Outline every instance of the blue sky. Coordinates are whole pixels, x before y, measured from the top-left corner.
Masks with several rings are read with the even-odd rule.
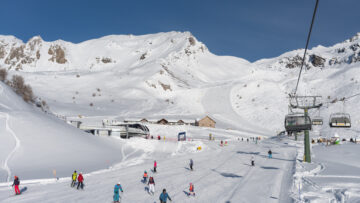
[[[250,61],[277,56],[287,51],[304,48],[314,6],[316,0],[233,0],[141,0],[105,0],[101,1],[89,0],[2,0],[0,10],[0,34],[7,35],[13,35],[25,41],[38,34],[46,41],[61,39],[75,43],[112,34],[133,34],[137,35],[171,31],[190,31],[200,41],[206,44],[210,51],[218,55],[230,55],[244,58]],[[328,46],[342,41],[360,32],[360,0],[320,0],[318,11],[310,43],[310,47],[318,45]]]

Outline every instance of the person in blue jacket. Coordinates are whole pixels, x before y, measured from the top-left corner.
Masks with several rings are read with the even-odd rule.
[[[172,201],[170,197],[166,191],[166,189],[163,189],[163,191],[159,197],[160,203],[166,203],[167,201],[168,198],[171,202]]]
[[[114,203],[119,203],[120,201],[119,189],[122,193],[123,191],[122,187],[119,181],[115,186],[114,189],[114,193],[113,200],[114,198]]]

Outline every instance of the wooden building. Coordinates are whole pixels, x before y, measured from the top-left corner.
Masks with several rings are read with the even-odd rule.
[[[196,122],[196,126],[203,127],[208,127],[215,128],[215,126],[216,122],[211,118],[209,116],[205,116],[205,117],[201,119]]]

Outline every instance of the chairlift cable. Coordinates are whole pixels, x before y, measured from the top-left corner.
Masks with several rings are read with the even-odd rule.
[[[307,38],[307,40],[305,49],[304,54],[302,60],[302,62],[299,74],[297,81],[296,87],[294,93],[295,96],[298,88],[298,85],[300,80],[303,67],[305,62],[305,58],[308,47],[309,42],[312,30],[313,25],[315,18],[318,5],[319,0],[316,0],[316,3],[313,14],[310,28]]]

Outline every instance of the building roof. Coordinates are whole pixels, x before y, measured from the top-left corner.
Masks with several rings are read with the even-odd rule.
[[[216,122],[216,121],[208,116],[205,116],[205,117],[199,120],[198,122],[199,122],[207,118],[214,122],[215,124]]]

